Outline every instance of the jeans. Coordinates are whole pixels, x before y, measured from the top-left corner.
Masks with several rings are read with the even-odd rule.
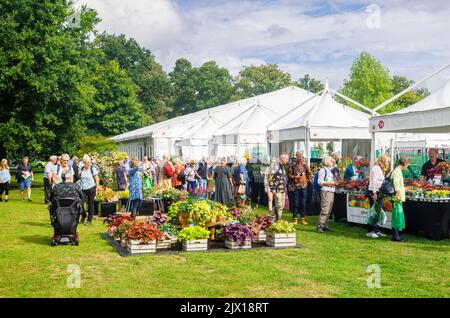
[[[142,200],[138,199],[136,199],[131,201],[132,207],[132,216],[136,216],[137,212],[140,210],[141,206]]]
[[[44,184],[44,185],[45,203],[48,203],[50,199],[50,196],[52,188],[51,181],[47,178],[43,178]]]
[[[373,194],[373,192],[367,189],[366,196],[369,200],[370,206],[370,208],[374,205],[375,201],[374,201],[372,196]],[[369,224],[367,224],[368,229],[368,233],[375,232],[375,233],[380,231],[379,226],[377,225],[373,226]],[[377,203],[378,203],[381,208],[382,206],[383,200],[381,195],[378,191],[377,193]]]
[[[199,186],[200,188],[201,186],[203,193],[206,193],[207,189],[207,180],[205,179],[200,179],[198,180]]]
[[[95,186],[90,189],[86,190],[83,190],[84,202],[85,204],[87,201],[88,207],[88,216],[87,214],[88,221],[92,221],[92,218],[94,214],[94,201],[96,194],[96,188]],[[85,218],[86,216],[86,212],[83,203],[83,210],[82,217]]]
[[[197,182],[195,181],[187,181],[187,188],[188,190],[191,195],[195,195],[197,186]]]
[[[300,210],[301,217],[304,218],[305,216],[306,209],[307,193],[307,188],[303,188],[305,189],[298,189],[294,190],[294,202],[293,217],[296,218],[298,217],[299,211]]]

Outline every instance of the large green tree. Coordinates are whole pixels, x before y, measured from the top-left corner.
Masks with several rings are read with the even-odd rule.
[[[173,71],[168,74],[173,86],[174,91],[173,110],[173,115],[175,116],[189,113],[223,104],[229,102],[233,91],[232,78],[227,69],[219,67],[216,62],[212,61],[206,62],[200,67],[192,67],[191,63],[185,58],[177,60]]]
[[[229,102],[233,91],[232,78],[227,69],[219,67],[216,62],[210,61],[203,64],[202,66],[195,70],[196,74],[196,84],[197,110],[208,108],[224,104]]]
[[[243,71],[242,69],[236,79],[235,90],[236,90],[234,99],[239,98],[246,98],[270,92],[287,87],[292,85],[290,74],[280,70],[276,64],[269,64],[265,65],[244,67]]]
[[[302,77],[296,82],[294,84],[299,87],[314,93],[317,93],[324,89],[324,84],[320,81],[313,78],[308,74],[307,74]]]
[[[110,61],[103,65],[99,64],[93,73],[92,78],[92,84],[94,88],[94,95],[93,93],[94,104],[89,115],[85,118],[88,134],[98,134],[106,136],[112,136],[134,129],[142,127],[145,121],[145,116],[142,107],[137,98],[137,87],[127,75],[125,70],[121,69],[117,61]]]
[[[154,57],[149,50],[140,46],[135,39],[131,38],[127,39],[124,35],[111,35],[104,33],[97,37],[98,45],[104,53],[104,63],[111,60],[117,61],[122,69],[124,68],[138,88],[138,98],[144,109],[147,115],[148,123],[152,123],[165,120],[171,111],[171,101],[172,87],[168,77],[161,65],[156,62]]]
[[[84,8],[79,12],[79,25],[68,25],[65,20],[72,12],[70,5],[67,1],[39,0],[1,0],[0,5],[0,155],[12,157],[27,154],[31,156],[41,156],[56,152],[74,152],[77,147],[77,142],[84,133],[83,116],[88,112],[92,98],[89,80],[89,65],[95,63],[87,52],[90,48],[89,38],[98,19],[94,11]]]
[[[386,68],[377,60],[367,52],[363,52],[356,58],[351,67],[349,78],[344,81],[344,85],[341,89],[341,93],[349,97],[370,108],[374,108],[386,100],[393,96],[392,90],[393,88],[392,82],[389,74],[389,70]],[[353,103],[348,105],[354,107]]]

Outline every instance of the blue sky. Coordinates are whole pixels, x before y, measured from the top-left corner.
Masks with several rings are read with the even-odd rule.
[[[289,72],[294,80],[308,73],[321,80],[328,79],[332,87],[339,88],[347,77],[352,62],[359,53],[366,50],[380,60],[392,73],[418,80],[433,71],[450,62],[450,38],[447,33],[450,28],[450,1],[444,0],[423,1],[419,0],[374,0],[370,1],[350,0],[227,0],[132,0],[79,0],[78,3],[86,3],[97,10],[103,20],[97,29],[113,33],[123,33],[137,39],[139,43],[151,50],[166,71],[170,71],[178,57],[188,58],[196,66],[213,59],[221,66],[227,67],[234,76],[245,66],[276,62],[284,71]],[[426,84],[432,89],[450,77],[450,70]]]

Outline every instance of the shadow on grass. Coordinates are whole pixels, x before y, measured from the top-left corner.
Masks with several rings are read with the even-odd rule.
[[[19,224],[25,225],[39,227],[44,227],[51,228],[51,225],[49,221],[49,223],[35,222],[22,222]]]
[[[50,246],[51,240],[51,234],[47,235],[41,235],[23,236],[19,238],[25,242],[30,243],[37,245],[41,245]]]

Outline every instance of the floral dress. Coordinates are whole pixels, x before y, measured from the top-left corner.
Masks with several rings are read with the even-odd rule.
[[[143,200],[142,185],[142,178],[143,170],[141,165],[138,166],[134,168],[131,168],[128,172],[129,179],[130,185],[130,194],[129,199],[130,201],[135,200]]]

